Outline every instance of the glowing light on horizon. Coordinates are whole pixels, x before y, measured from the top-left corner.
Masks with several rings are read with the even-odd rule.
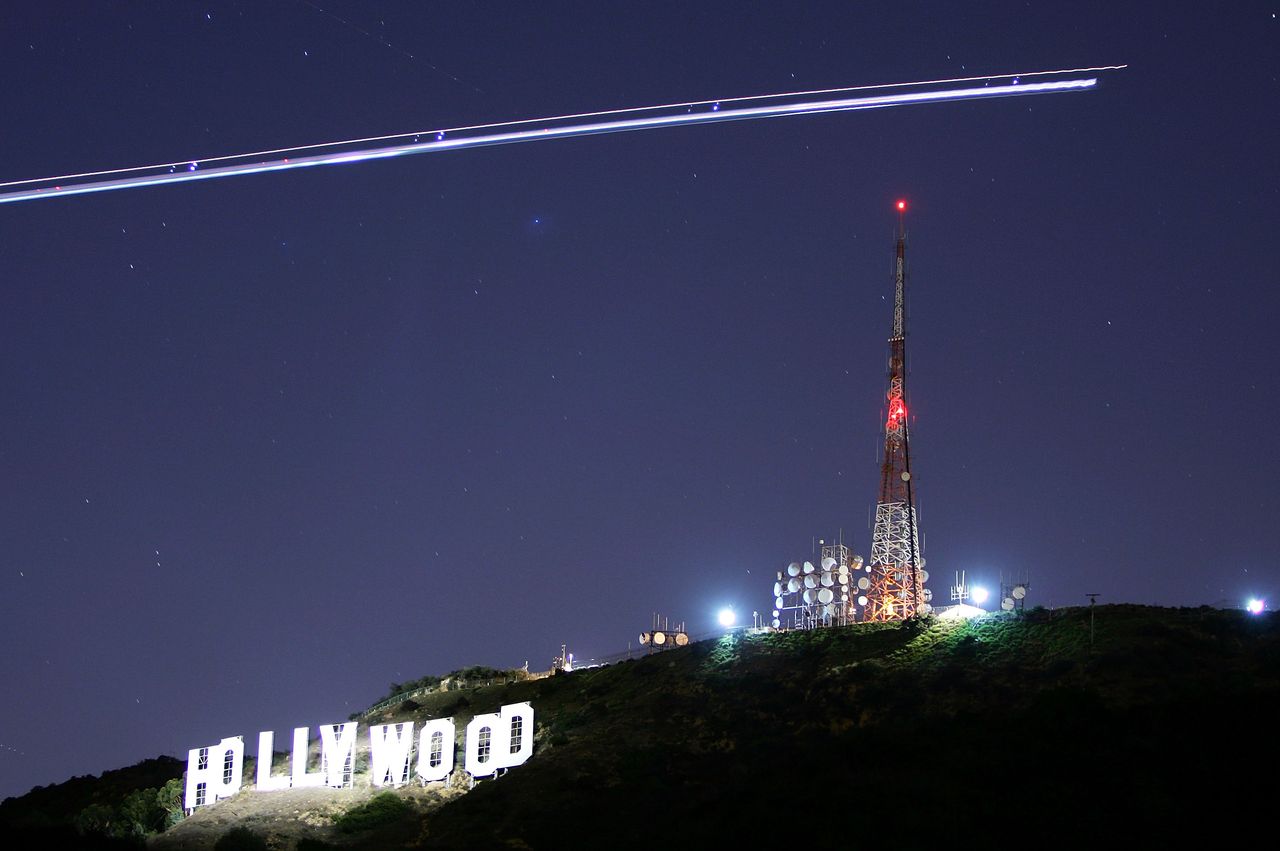
[[[736,613],[730,608],[723,608],[718,614],[718,621],[721,626],[726,628],[734,626],[736,622]]]
[[[975,587],[971,589],[971,597],[975,604],[981,605],[986,602],[989,597],[989,592],[986,588],[980,587]]]
[[[1257,615],[1262,614],[1266,606],[1265,600],[1257,598],[1250,598],[1246,604],[1246,609],[1250,614]]]
[[[365,161],[441,151],[737,120],[819,114],[943,102],[1087,90],[1097,85],[1096,76],[993,85],[989,82],[1037,76],[1077,74],[1122,69],[1123,65],[1090,68],[831,89],[603,111],[357,139],[206,158],[190,158],[157,165],[84,172],[53,177],[0,183],[0,204],[114,190]],[[986,85],[866,95],[867,90],[902,89],[983,81]],[[327,148],[340,148],[397,140],[401,143],[354,150],[322,151]],[[813,99],[817,95],[844,94],[864,91],[864,95]],[[297,152],[321,151],[298,158]]]

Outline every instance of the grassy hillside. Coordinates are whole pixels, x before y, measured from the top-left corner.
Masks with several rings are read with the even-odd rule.
[[[537,714],[535,754],[529,762],[468,792],[440,786],[401,790],[404,807],[371,801],[370,790],[317,792],[308,801],[248,792],[199,813],[160,836],[159,847],[206,848],[235,824],[246,825],[276,846],[379,848],[650,848],[677,841],[686,847],[769,846],[800,840],[812,847],[859,847],[881,840],[912,848],[948,841],[969,845],[1003,836],[1052,844],[1132,833],[1144,843],[1215,825],[1229,835],[1250,812],[1261,812],[1269,786],[1245,781],[1280,755],[1271,727],[1280,709],[1280,618],[1216,610],[1107,606],[1097,608],[1095,643],[1090,647],[1088,609],[1037,611],[950,624],[929,620],[802,633],[729,636],[619,664],[535,681],[426,695],[417,704],[384,711],[372,723],[455,715],[460,722],[509,702],[531,700]],[[371,809],[357,812],[338,828],[353,804]]]

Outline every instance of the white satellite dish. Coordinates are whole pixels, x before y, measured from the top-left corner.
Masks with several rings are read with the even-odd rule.
[[[847,586],[849,583],[849,579],[850,577],[846,574],[840,574],[838,577],[839,584],[842,586]]]
[[[775,596],[780,596],[783,592],[783,586],[780,581],[775,583],[773,592]]]
[[[919,609],[922,614],[930,614],[934,608],[929,603],[925,603],[920,605]]]
[[[837,563],[835,558],[828,556],[821,559],[821,566],[824,571],[829,571],[836,566]]]
[[[857,587],[862,590],[867,590],[870,586],[870,582],[869,578],[864,576],[859,578],[857,582]]]
[[[780,621],[777,617],[772,620],[772,625],[775,629],[780,627]]]
[[[929,574],[927,570],[920,569],[920,574],[921,582],[923,583],[929,581]]]
[[[1013,598],[1005,597],[1001,603],[1001,608],[1005,611],[1011,611],[1014,607],[1015,604]]]
[[[666,643],[667,637],[665,633],[661,631],[655,631],[652,635],[652,644],[660,646]]]
[[[787,572],[788,576],[798,576],[801,571],[801,565],[797,562],[792,562],[787,568]]]
[[[780,614],[779,610],[776,609],[772,611],[772,617],[777,618]]]
[[[779,609],[783,608],[784,604],[783,598],[780,596],[775,597],[774,604]]]
[[[865,596],[858,596],[857,602],[859,606],[866,606],[868,602],[868,598]]]
[[[817,598],[819,602],[825,605],[833,602],[834,596],[833,592],[828,588],[820,588],[817,593]]]
[[[1017,585],[1012,590],[1012,598],[1019,600],[1025,598],[1027,589],[1024,585]]]
[[[821,585],[828,588],[836,584],[835,577],[829,572],[824,572],[821,574],[820,581]]]
[[[805,561],[803,565],[803,572],[806,574],[810,574],[814,572],[815,568],[812,562]]]
[[[923,593],[923,597],[926,602],[931,602],[933,595],[932,589],[924,589]]]
[[[854,555],[851,560],[851,565],[856,568],[864,564],[864,560],[863,556],[859,555]]]
[[[675,634],[675,644],[678,646],[684,646],[688,644],[689,641],[688,634],[681,632]]]
[[[864,568],[867,573],[870,573],[872,570],[872,566],[868,564]]]
[[[837,572],[840,575],[847,575],[849,571],[848,565],[844,564],[839,564]]]
[[[804,584],[806,588],[811,589],[818,587],[819,583],[819,577],[815,574],[809,574],[804,577]]]
[[[646,645],[649,644],[651,638],[650,633],[646,632],[642,632],[639,636],[639,640],[642,645]]]
[[[925,558],[921,557],[918,560],[918,567],[924,568],[926,564]]]
[[[847,589],[842,587],[840,592],[841,600],[848,600],[848,593]]]
[[[788,591],[793,593],[801,590],[802,584],[802,580],[797,577],[793,577],[788,580],[787,589]]]

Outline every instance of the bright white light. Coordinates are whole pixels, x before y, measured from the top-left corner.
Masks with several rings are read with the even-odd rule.
[[[971,597],[975,604],[981,605],[983,603],[989,598],[989,592],[987,589],[980,587],[975,587],[971,589]]]
[[[731,608],[723,608],[718,615],[718,621],[721,627],[732,627],[736,622],[736,615]]]
[[[1254,598],[1247,600],[1246,609],[1249,613],[1256,615],[1261,614],[1265,609],[1265,600]]]

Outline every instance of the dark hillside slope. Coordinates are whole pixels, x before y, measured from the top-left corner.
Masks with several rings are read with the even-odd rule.
[[[1094,645],[1090,646],[1089,609],[999,614],[968,622],[917,621],[797,633],[728,636],[622,663],[538,680],[428,694],[369,719],[373,723],[453,715],[461,728],[472,715],[528,699],[536,709],[535,752],[527,763],[468,792],[439,786],[396,791],[404,803],[349,831],[318,811],[341,813],[370,802],[367,775],[351,790],[314,791],[325,799],[307,811],[293,793],[242,792],[151,839],[156,848],[208,849],[233,826],[248,827],[276,848],[458,848],[592,849],[770,847],[799,842],[810,848],[973,846],[1004,838],[1046,846],[1115,844],[1130,835],[1139,847],[1188,842],[1190,831],[1211,831],[1224,842],[1272,808],[1272,782],[1257,783],[1280,759],[1280,617],[1209,609],[1164,609],[1124,605],[1097,607]],[[17,815],[111,797],[76,780],[65,798],[40,790],[0,806],[0,832],[12,831]]]
[[[542,750],[531,762],[445,806],[427,824],[423,847],[641,848],[678,841],[687,847],[768,846],[802,837],[810,847],[855,847],[877,839],[917,848],[945,838],[1014,829],[1027,838],[1058,842],[1131,832],[1146,838],[1183,836],[1188,827],[1233,821],[1243,812],[1262,812],[1269,788],[1244,784],[1245,777],[1280,757],[1274,729],[1280,708],[1280,618],[1214,610],[1107,606],[1098,608],[1094,649],[1089,651],[1089,610],[1037,611],[958,624],[923,622],[814,632],[725,638],[619,665],[518,687],[540,712]]]

